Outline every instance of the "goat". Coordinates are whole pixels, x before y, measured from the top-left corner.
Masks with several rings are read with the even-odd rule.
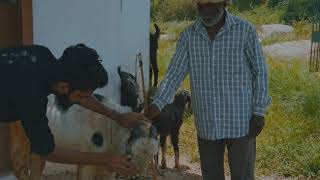
[[[154,24],[156,31],[154,34],[150,33],[150,59],[149,76],[149,80],[150,88],[152,85],[152,73],[154,73],[154,82],[153,87],[157,87],[158,83],[158,78],[159,70],[158,66],[157,57],[158,43],[160,35],[160,29],[157,24]]]
[[[136,77],[129,73],[124,71],[122,71],[120,66],[118,66],[118,74],[121,80],[121,105],[123,106],[127,106],[131,107],[134,112],[138,112],[139,89],[139,85],[137,82],[137,81]]]
[[[116,122],[101,115],[78,106],[72,106],[68,111],[64,113],[57,109],[54,103],[53,98],[49,98],[47,114],[49,121],[49,125],[55,137],[56,146],[77,150],[84,152],[91,152],[102,153],[108,151],[115,152],[121,154],[126,154],[130,153],[133,162],[139,167],[141,176],[146,176],[146,168],[158,150],[158,143],[155,137],[147,136],[155,133],[145,133],[145,135],[134,133],[136,131],[144,132],[146,131],[150,131],[150,127],[138,127],[131,130],[120,127]],[[77,172],[78,180],[93,180],[98,177],[108,180],[110,179],[114,179],[115,174],[107,171],[102,167],[90,165],[80,165]],[[27,146],[18,149],[13,146],[11,149],[15,173],[19,177],[27,172],[29,167],[22,162],[19,161],[20,157],[20,154],[24,155],[29,153],[29,147]],[[118,105],[109,100],[104,99],[103,102],[106,106],[123,113],[127,112],[131,112],[131,108]],[[23,144],[28,141],[25,139],[20,139],[16,136],[14,144],[19,141]],[[31,158],[29,157],[21,157],[27,161]],[[14,135],[17,134],[18,129],[16,129]],[[42,167],[39,163],[37,166]],[[41,167],[39,171],[42,171]]]
[[[175,168],[180,171],[179,154],[179,134],[180,128],[183,122],[183,112],[184,114],[186,104],[188,103],[190,108],[191,102],[191,97],[189,92],[185,90],[180,90],[175,95],[173,103],[171,103],[165,106],[158,116],[156,116],[153,120],[153,124],[157,129],[158,133],[160,136],[160,142],[162,150],[162,156],[161,165],[164,170],[167,167],[166,162],[166,141],[168,135],[169,137],[170,134],[172,144],[174,149],[175,159]]]

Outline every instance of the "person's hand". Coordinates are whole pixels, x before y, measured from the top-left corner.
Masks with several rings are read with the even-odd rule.
[[[260,116],[253,114],[250,121],[250,125],[249,134],[250,138],[254,138],[258,136],[262,131],[265,124],[265,120],[263,116]]]
[[[111,172],[115,172],[123,176],[134,176],[138,174],[138,169],[135,165],[130,162],[130,158],[124,155],[113,154],[109,154],[104,157],[106,157],[104,161],[104,168],[105,166],[107,170]]]
[[[160,114],[160,110],[159,109],[156,105],[152,104],[151,104],[145,112],[145,116],[149,119],[151,120],[153,119]]]
[[[131,128],[135,127],[139,125],[146,124],[148,124],[149,120],[142,114],[132,112],[130,113],[121,113],[119,116],[119,117],[116,122],[121,126],[125,128]]]

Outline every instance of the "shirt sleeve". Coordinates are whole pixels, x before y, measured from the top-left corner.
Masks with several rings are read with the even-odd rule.
[[[169,103],[175,92],[178,87],[184,79],[187,74],[188,74],[189,70],[189,56],[186,31],[185,33],[184,31],[180,36],[176,47],[176,51],[165,75],[164,78],[161,83],[152,103],[153,104],[157,106],[161,111],[165,105]]]
[[[46,116],[47,102],[47,98],[41,98],[41,96],[36,98],[36,97],[31,100],[30,98],[22,100],[24,101],[19,104],[20,113],[20,118],[22,125],[29,140],[31,144],[31,151],[40,155],[47,155],[53,152],[55,146],[54,139],[53,135],[48,125],[48,120]],[[28,97],[34,97],[33,95]]]
[[[262,48],[259,42],[258,36],[255,28],[254,27],[250,27],[248,33],[248,35],[245,50],[248,61],[250,66],[253,79],[253,114],[259,115],[260,116],[264,116],[267,107],[271,102],[271,98],[268,94],[268,72],[267,67],[263,53]]]

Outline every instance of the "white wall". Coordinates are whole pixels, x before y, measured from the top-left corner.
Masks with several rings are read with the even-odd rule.
[[[65,47],[79,43],[84,43],[97,50],[103,60],[103,64],[109,73],[110,81],[109,85],[104,89],[100,90],[104,95],[113,99],[114,101],[119,102],[120,98],[120,84],[119,77],[117,73],[117,66],[121,65],[123,69],[135,75],[135,57],[140,51],[143,55],[146,87],[148,86],[149,46],[149,26],[150,0],[33,0],[34,39],[34,43],[44,45],[50,48],[56,57],[60,57]],[[138,70],[138,76],[140,79],[140,73]]]

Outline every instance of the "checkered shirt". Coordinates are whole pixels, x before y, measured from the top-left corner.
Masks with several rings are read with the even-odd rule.
[[[216,36],[214,42],[209,39],[207,32],[200,19],[197,20],[180,34],[175,53],[166,73],[154,98],[153,104],[157,105],[161,110],[171,100],[176,90],[188,73],[190,76],[190,83],[192,95],[192,106],[194,111],[196,128],[199,137],[204,139],[211,140],[234,138],[242,137],[248,134],[250,118],[253,114],[264,116],[267,107],[270,103],[271,99],[267,92],[268,86],[268,79],[266,62],[260,45],[255,27],[246,21],[227,12],[225,23]]]

